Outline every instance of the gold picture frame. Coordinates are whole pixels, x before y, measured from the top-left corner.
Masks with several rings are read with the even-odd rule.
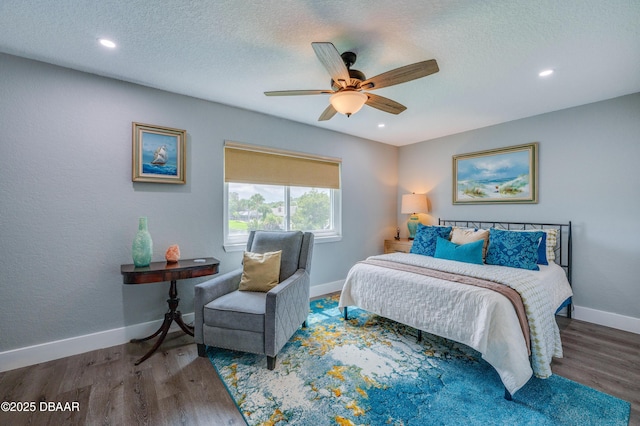
[[[132,182],[166,183],[173,184],[186,184],[186,130],[133,122],[132,127]]]
[[[538,203],[538,142],[453,156],[453,204],[482,204],[505,203]]]

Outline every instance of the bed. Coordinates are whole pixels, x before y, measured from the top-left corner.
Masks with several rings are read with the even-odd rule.
[[[392,253],[370,257],[352,267],[345,281],[339,304],[347,319],[349,306],[354,306],[417,329],[462,343],[480,352],[483,358],[494,367],[503,382],[507,400],[533,377],[548,378],[551,374],[550,364],[553,357],[562,357],[562,347],[555,315],[562,310],[571,316],[571,222],[561,224],[454,220],[438,220],[438,226],[420,226],[410,253]]]

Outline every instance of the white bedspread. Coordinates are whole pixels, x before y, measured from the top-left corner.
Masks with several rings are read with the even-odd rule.
[[[563,269],[552,262],[549,266],[540,265],[540,271],[534,271],[490,265],[478,265],[445,260],[416,254],[394,253],[369,258],[387,260],[472,276],[508,285],[520,293],[525,306],[530,327],[532,356],[530,362],[526,345],[513,307],[507,298],[491,290],[361,263],[355,265],[348,274],[341,296],[339,307],[355,306],[430,333],[468,345],[481,353],[483,358],[495,368],[508,391],[513,394],[525,384],[534,372],[539,378],[551,376],[550,362],[552,357],[563,357],[559,332],[554,315],[556,310],[572,293]]]

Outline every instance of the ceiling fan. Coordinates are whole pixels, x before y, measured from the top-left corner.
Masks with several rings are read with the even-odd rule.
[[[419,62],[391,70],[368,79],[361,71],[350,68],[356,61],[356,54],[352,52],[339,53],[333,44],[329,42],[313,42],[312,46],[318,58],[331,76],[331,90],[293,90],[264,92],[266,96],[287,96],[330,94],[330,104],[319,117],[318,121],[330,120],[337,112],[350,116],[360,110],[364,104],[388,113],[399,114],[407,108],[403,105],[388,98],[369,93],[370,91],[403,83],[430,75],[439,71],[437,63],[435,59]]]

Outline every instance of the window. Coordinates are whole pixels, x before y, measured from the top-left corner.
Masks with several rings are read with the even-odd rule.
[[[334,241],[341,237],[340,218],[341,214],[340,191],[340,160],[282,151],[230,142],[225,142],[225,250],[244,249],[248,235],[251,230],[297,230],[314,232],[317,242]]]

